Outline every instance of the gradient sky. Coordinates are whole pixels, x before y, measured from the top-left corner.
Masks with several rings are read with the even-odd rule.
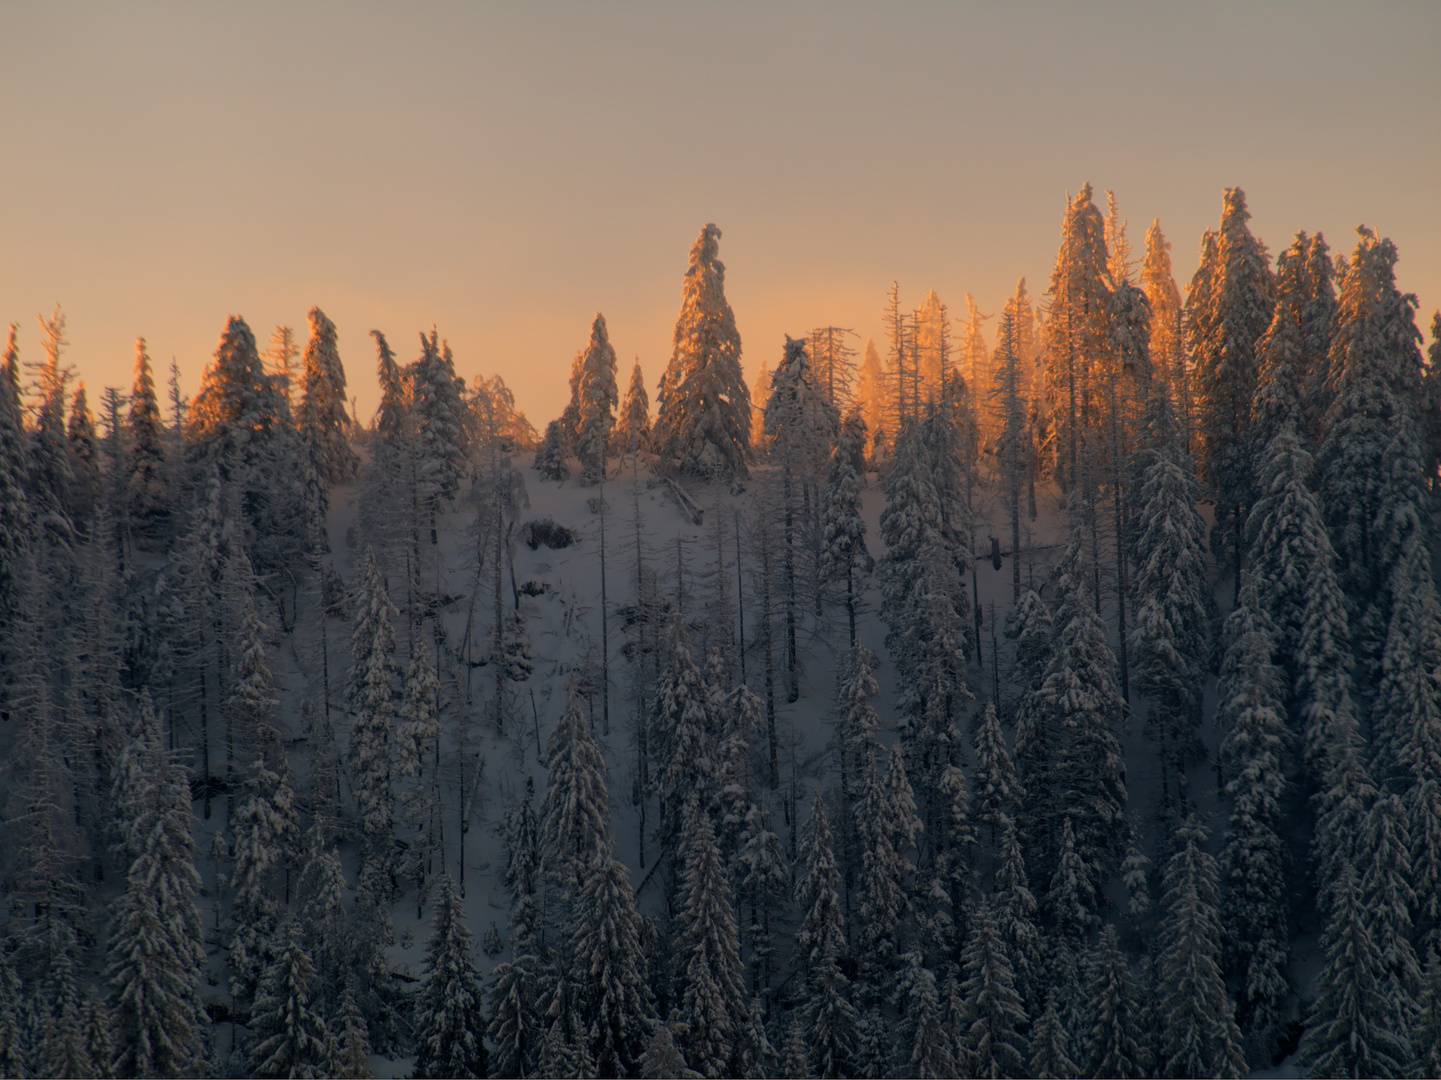
[[[39,355],[35,316],[60,301],[68,317],[71,362],[91,389],[129,382],[135,335],[146,335],[158,368],[178,357],[185,391],[193,392],[229,312],[245,315],[263,343],[276,322],[303,329],[306,309],[318,303],[339,326],[342,356],[365,421],[377,400],[370,328],[381,327],[406,359],[432,322],[452,344],[460,374],[501,372],[538,428],[563,408],[570,360],[603,310],[625,373],[638,355],[653,388],[666,364],[688,248],[703,222],[717,221],[748,374],[779,357],[783,336],[831,322],[881,340],[881,309],[892,278],[909,306],[932,288],[960,314],[967,290],[993,312],[1022,274],[1039,294],[1052,267],[1066,194],[1087,181],[1116,191],[1138,254],[1148,221],[1160,217],[1183,285],[1194,268],[1200,232],[1218,219],[1224,186],[1245,187],[1256,232],[1275,254],[1303,227],[1348,250],[1363,221],[1398,242],[1400,285],[1420,295],[1423,330],[1441,293],[1441,3],[838,3],[305,4],[5,4],[0,7],[0,321],[21,321],[25,359]]]

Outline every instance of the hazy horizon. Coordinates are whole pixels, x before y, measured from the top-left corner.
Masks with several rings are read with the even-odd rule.
[[[564,407],[569,362],[602,310],[624,370],[638,355],[652,393],[667,361],[687,251],[701,225],[716,221],[748,377],[778,358],[783,338],[829,322],[882,342],[881,306],[893,278],[911,307],[931,288],[960,316],[966,291],[993,313],[1021,275],[1039,297],[1054,261],[1065,197],[1086,182],[1116,192],[1137,255],[1150,220],[1159,217],[1184,289],[1203,229],[1217,223],[1224,186],[1245,188],[1256,233],[1275,255],[1298,229],[1324,232],[1333,250],[1350,251],[1359,222],[1397,241],[1400,286],[1419,295],[1422,331],[1441,300],[1441,214],[1434,195],[1441,165],[1439,6],[1285,4],[1190,7],[903,5],[582,6],[336,5],[225,8],[10,5],[0,19],[15,54],[0,71],[6,109],[0,129],[13,160],[0,181],[0,322],[20,322],[24,360],[39,358],[37,315],[59,301],[68,317],[69,361],[90,388],[129,384],[135,336],[146,336],[158,370],[176,357],[192,394],[229,313],[244,315],[263,345],[273,324],[289,323],[304,342],[306,309],[319,304],[339,326],[341,355],[364,423],[377,401],[371,328],[384,330],[403,359],[415,355],[415,333],[434,324],[451,343],[461,375],[501,373],[537,428]]]

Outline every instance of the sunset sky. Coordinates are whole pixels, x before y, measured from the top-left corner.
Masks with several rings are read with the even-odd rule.
[[[60,301],[69,319],[70,361],[91,389],[129,382],[135,335],[146,335],[158,369],[176,357],[192,393],[229,312],[244,315],[263,343],[276,322],[304,329],[306,309],[318,303],[338,325],[343,359],[366,423],[377,398],[370,328],[384,329],[405,359],[432,322],[451,343],[461,375],[501,372],[538,428],[564,407],[569,362],[602,310],[624,370],[639,355],[652,391],[667,361],[687,251],[702,223],[716,221],[748,374],[779,357],[783,336],[831,322],[882,340],[881,309],[892,278],[911,307],[931,288],[960,315],[967,290],[993,312],[1021,275],[1041,294],[1054,257],[1066,195],[1086,181],[1117,192],[1138,255],[1153,216],[1169,236],[1183,288],[1227,185],[1245,187],[1256,232],[1275,255],[1297,229],[1322,230],[1334,248],[1351,249],[1353,226],[1364,222],[1398,242],[1400,285],[1419,294],[1423,330],[1441,299],[1441,3],[860,3],[253,4],[6,4],[0,8],[0,322],[20,321],[25,359],[39,356],[36,315]]]

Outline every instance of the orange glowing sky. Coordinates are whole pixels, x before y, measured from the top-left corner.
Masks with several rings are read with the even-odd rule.
[[[185,391],[192,393],[229,312],[244,314],[262,342],[279,321],[303,330],[306,309],[319,303],[339,326],[342,354],[365,421],[377,398],[369,330],[378,326],[408,358],[420,329],[436,323],[464,376],[500,371],[538,428],[564,406],[569,360],[602,310],[624,369],[637,354],[653,388],[667,362],[687,250],[703,222],[717,221],[748,374],[778,358],[783,336],[831,322],[882,340],[881,307],[893,277],[910,306],[932,287],[959,315],[967,290],[993,312],[1021,274],[1041,293],[1054,257],[1065,194],[1085,181],[1117,192],[1138,255],[1147,223],[1159,216],[1183,287],[1228,184],[1246,188],[1256,231],[1275,254],[1303,227],[1348,250],[1361,221],[1397,240],[1401,286],[1420,295],[1423,330],[1441,294],[1441,3],[1257,3],[1253,4],[665,3],[115,5],[8,3],[0,8],[0,321],[20,321],[27,360],[39,354],[34,315],[61,301],[69,319],[70,361],[91,389],[129,383],[135,335],[146,335],[158,368],[178,357]]]

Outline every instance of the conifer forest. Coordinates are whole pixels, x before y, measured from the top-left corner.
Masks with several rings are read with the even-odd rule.
[[[603,312],[576,338],[568,407],[533,424],[499,373],[481,373],[433,327],[351,327],[343,361],[334,323],[316,306],[304,328],[254,326],[231,314],[194,395],[136,340],[132,382],[90,396],[68,359],[64,309],[10,327],[0,367],[0,1077],[1136,1077],[1441,1076],[1441,312],[1426,321],[1396,279],[1397,248],[1385,236],[1254,236],[1244,191],[1227,188],[1191,280],[1178,283],[1160,222],[1130,237],[1115,196],[1085,186],[1067,198],[1053,265],[990,306],[891,287],[881,341],[833,324],[741,347],[714,223],[674,253],[681,301],[665,370],[623,365]],[[374,371],[381,403],[367,422],[347,395]]]

